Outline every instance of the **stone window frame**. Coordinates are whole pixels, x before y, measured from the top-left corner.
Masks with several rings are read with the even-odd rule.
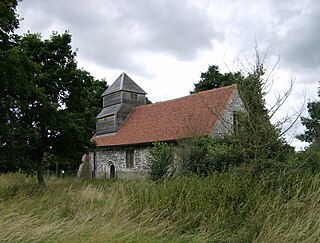
[[[125,160],[126,164],[126,168],[134,168],[134,149],[132,148],[128,148],[128,150],[127,148],[125,152],[126,154]]]

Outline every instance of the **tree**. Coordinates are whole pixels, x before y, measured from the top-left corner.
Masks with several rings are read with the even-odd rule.
[[[304,134],[301,134],[297,137],[302,141],[308,142],[315,145],[318,145],[319,150],[320,148],[320,102],[318,101],[308,102],[307,106],[309,117],[302,117],[301,120],[302,124],[306,127],[306,130]],[[320,92],[318,92],[319,97],[320,96]]]
[[[27,102],[20,107],[21,112],[18,122],[25,132],[26,151],[29,160],[33,162],[36,168],[39,184],[44,185],[42,173],[43,165],[43,158],[45,154],[54,154],[61,161],[76,163],[80,161],[82,154],[86,152],[86,147],[90,146],[90,138],[94,132],[95,126],[95,116],[100,106],[96,108],[97,103],[98,95],[105,87],[105,83],[94,80],[86,71],[77,68],[77,64],[75,60],[76,53],[72,51],[71,42],[71,36],[67,31],[63,34],[54,33],[49,40],[42,40],[40,34],[28,34],[20,38],[19,45],[21,52],[25,53],[36,68],[33,74],[31,91],[27,98]]]
[[[89,140],[94,131],[95,123],[95,117],[101,106],[101,100],[100,95],[105,88],[106,83],[97,81],[84,70],[77,68],[76,53],[71,50],[71,35],[67,32],[61,35],[54,33],[49,40],[42,40],[39,34],[28,34],[24,36],[20,36],[13,34],[20,24],[16,10],[19,0],[2,0],[0,4],[0,78],[1,84],[0,95],[1,99],[0,110],[0,172],[12,171],[21,169],[30,175],[36,171],[40,186],[44,184],[42,172],[44,156],[57,159],[61,162],[76,166],[85,150],[90,144]]]
[[[16,8],[20,0],[2,0],[0,3],[0,50],[3,51],[11,48],[14,42],[13,40],[15,36],[14,34],[14,30],[18,28],[19,24],[19,20],[18,17],[19,17],[16,12]]]
[[[251,165],[251,169],[255,172],[259,172],[260,170],[270,166],[274,161],[283,159],[287,149],[285,141],[281,135],[281,131],[271,123],[268,109],[266,108],[265,99],[264,100],[265,94],[263,90],[266,80],[264,79],[265,71],[262,64],[258,64],[254,70],[246,75],[241,81],[237,83],[239,92],[244,104],[246,112],[237,115],[239,125],[236,130],[234,135],[236,143],[237,143],[243,155]]]
[[[266,55],[262,59],[257,46],[255,52],[255,60],[252,64],[245,56],[247,66],[240,63],[243,67],[242,72],[220,74],[218,66],[213,65],[209,67],[207,72],[201,74],[201,80],[195,85],[194,92],[221,87],[232,84],[237,84],[239,93],[244,103],[246,112],[237,114],[236,118],[239,125],[233,134],[234,141],[253,171],[257,172],[266,167],[269,167],[274,162],[278,160],[284,160],[287,152],[291,151],[290,146],[287,145],[283,137],[284,132],[292,126],[292,124],[285,130],[281,132],[281,126],[290,119],[286,117],[275,125],[271,124],[270,120],[285,102],[291,92],[292,86],[280,97],[278,97],[274,105],[268,110],[265,103],[266,88],[272,76],[269,72],[267,75],[263,65]],[[278,63],[278,60],[271,70],[271,73]],[[298,119],[298,115],[294,122]],[[290,84],[292,85],[292,80]]]
[[[14,34],[15,29],[17,29],[19,25],[18,15],[16,14],[17,0],[4,0],[0,2],[0,100],[1,98],[0,107],[0,172],[16,170],[18,161],[25,161],[25,152],[23,148],[24,144],[23,138],[24,132],[22,128],[17,122],[21,111],[20,107],[26,102],[27,97],[30,93],[31,85],[30,81],[33,75],[35,68],[34,64],[28,58],[25,53],[21,52],[17,46],[17,38],[19,37]]]
[[[236,73],[229,72],[224,74],[220,73],[219,68],[217,65],[210,65],[207,71],[201,73],[201,78],[198,82],[194,84],[194,90],[190,92],[192,93],[196,93],[202,91],[208,90],[221,87],[226,86],[237,83],[238,80],[242,78],[242,76],[240,72],[236,72]]]
[[[100,95],[106,87],[106,83],[95,80],[85,71],[77,68],[76,53],[72,51],[70,33],[60,34],[54,32],[49,40],[42,40],[39,34],[29,34],[16,39],[15,47],[11,48],[1,60],[5,65],[0,68],[5,77],[2,78],[5,88],[1,90],[1,97],[4,102],[1,110],[3,122],[6,126],[1,126],[1,146],[0,153],[11,155],[2,157],[2,169],[15,169],[19,168],[28,173],[37,172],[39,184],[44,186],[43,173],[43,156],[52,154],[62,162],[76,165],[80,162],[82,154],[86,152],[86,147],[90,147],[90,139],[95,129],[95,117],[101,106],[101,100]]]
[[[26,142],[24,138],[26,132],[19,121],[22,115],[22,108],[27,103],[28,97],[31,93],[32,85],[31,81],[33,77],[33,71],[36,69],[34,65],[23,52],[20,52],[16,47],[11,49],[3,51],[0,51],[0,74],[1,78],[0,100],[1,98],[0,107],[0,172],[13,171],[20,167],[19,163],[26,162],[26,155],[24,147]]]
[[[302,141],[309,142],[310,144],[308,148],[300,154],[304,154],[306,155],[304,159],[312,169],[312,171],[314,171],[319,170],[320,164],[318,158],[319,160],[320,154],[320,101],[318,101],[308,102],[307,106],[309,117],[302,117],[301,120],[302,124],[306,127],[306,131],[302,134],[301,134],[296,137]],[[318,88],[318,96],[320,96],[320,91]]]

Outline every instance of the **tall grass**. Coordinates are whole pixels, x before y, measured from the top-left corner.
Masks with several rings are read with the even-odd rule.
[[[200,233],[212,240],[223,241],[268,241],[272,239],[276,241],[282,240],[319,241],[320,237],[320,203],[320,180],[319,175],[297,175],[275,178],[262,177],[254,180],[250,177],[231,172],[223,174],[214,174],[206,178],[184,177],[157,185],[148,184],[143,186],[133,182],[130,186],[136,207],[151,208],[161,218],[169,219],[177,232]]]
[[[46,178],[47,188],[39,188],[33,178],[27,178],[22,175],[10,174],[0,176],[0,242],[38,242],[175,242],[232,241],[283,242],[287,241],[316,242],[320,240],[320,174],[299,174],[287,176],[278,175],[274,176],[265,175],[255,179],[235,172],[229,172],[221,174],[213,174],[204,178],[192,177],[180,177],[158,183],[148,181],[96,180],[84,180],[68,178],[61,179],[53,178]]]

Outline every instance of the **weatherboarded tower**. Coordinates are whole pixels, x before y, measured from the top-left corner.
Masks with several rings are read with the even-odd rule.
[[[113,134],[119,129],[133,109],[135,107],[146,104],[146,92],[133,81],[129,76],[124,73],[122,73],[110,87],[102,94],[103,102],[103,107],[102,111],[98,114],[97,118],[96,129],[96,135],[109,134]]]

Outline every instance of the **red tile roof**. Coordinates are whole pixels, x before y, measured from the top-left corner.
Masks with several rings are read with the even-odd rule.
[[[201,92],[180,98],[148,105],[139,106],[133,110],[127,119],[117,132],[112,135],[105,135],[93,136],[92,140],[96,142],[97,146],[106,146],[129,145],[147,143],[158,141],[171,141],[181,138],[185,138],[197,135],[208,135],[212,133],[215,126],[224,109],[227,105],[237,85],[232,85],[225,87]]]

